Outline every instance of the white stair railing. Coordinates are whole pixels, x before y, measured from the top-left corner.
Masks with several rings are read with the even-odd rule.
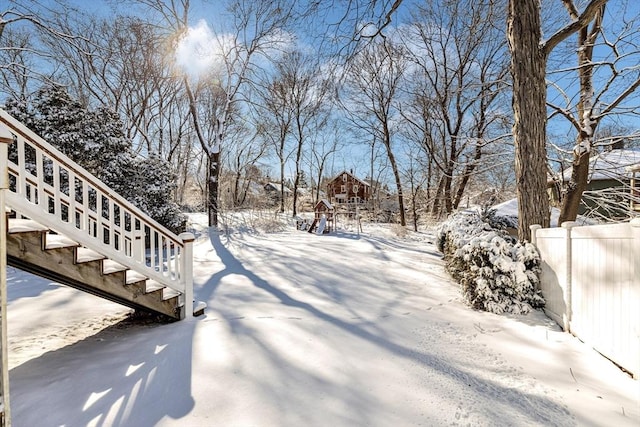
[[[179,236],[166,229],[52,146],[0,108],[0,126],[4,126],[15,138],[6,151],[7,155],[0,159],[0,172],[8,170],[9,186],[5,202],[9,208],[58,232],[86,247],[180,293],[183,299],[185,316],[191,316],[193,311],[192,270],[191,248],[185,249],[185,245],[191,245],[193,240],[192,233],[184,233]]]

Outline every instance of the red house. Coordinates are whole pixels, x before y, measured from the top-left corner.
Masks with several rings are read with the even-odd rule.
[[[327,185],[327,197],[331,203],[340,204],[352,204],[356,205],[366,203],[371,197],[371,188],[370,184],[358,178],[351,173],[346,171],[343,171],[330,181]]]

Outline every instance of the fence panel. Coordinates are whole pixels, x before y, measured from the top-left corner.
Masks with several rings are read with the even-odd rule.
[[[536,229],[534,240],[541,254],[543,270],[541,281],[541,288],[547,302],[546,313],[573,334],[592,346],[601,353],[638,377],[640,371],[640,220],[635,220],[631,223],[576,227],[571,224],[563,224],[563,229]]]

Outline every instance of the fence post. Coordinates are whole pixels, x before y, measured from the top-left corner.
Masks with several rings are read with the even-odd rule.
[[[569,221],[562,223],[561,227],[565,229],[565,280],[563,296],[565,303],[565,313],[563,313],[563,329],[567,332],[571,332],[572,308],[572,235],[571,237],[572,228],[576,226],[575,221]]]
[[[537,247],[537,231],[542,228],[542,226],[538,224],[533,224],[535,225],[530,225],[531,237],[531,243],[535,246]]]
[[[8,145],[13,142],[13,136],[9,130],[4,126],[0,124],[0,355],[1,359],[0,388],[0,426],[11,426],[10,413],[9,389],[8,353],[7,338],[7,291],[6,274],[7,264],[6,241],[7,232],[6,197],[6,193],[9,188],[8,163]]]
[[[182,280],[184,287],[184,318],[193,318],[193,300],[194,296],[193,291],[193,244],[195,237],[191,232],[184,232],[179,235],[184,244],[181,260],[181,270]]]
[[[633,256],[635,267],[635,273],[634,277],[640,278],[640,218],[634,218],[630,223],[632,230],[634,240],[634,244],[632,246],[634,251]]]

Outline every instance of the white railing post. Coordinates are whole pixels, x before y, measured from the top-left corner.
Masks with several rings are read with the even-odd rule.
[[[184,318],[193,318],[193,300],[194,296],[193,291],[193,244],[195,237],[191,232],[184,232],[179,235],[184,244],[182,251],[180,263],[181,273],[181,280],[184,286]]]
[[[566,281],[564,287],[565,313],[563,313],[563,329],[567,332],[571,332],[572,308],[572,235],[571,237],[572,228],[576,226],[576,222],[570,221],[565,222],[560,226],[566,230],[564,238],[565,240],[565,277]]]
[[[132,228],[134,228],[132,232],[133,239],[132,242],[132,254],[133,259],[139,262],[144,265],[146,265],[146,253],[145,234],[144,230],[136,230],[134,224],[132,224]],[[132,218],[132,222],[134,221]]]
[[[6,241],[7,231],[7,221],[5,195],[9,188],[8,163],[8,145],[13,142],[13,136],[9,130],[0,124],[0,355],[1,359],[0,388],[0,427],[11,426],[10,416],[9,393],[8,351],[7,340],[7,279],[6,275],[7,261]]]

